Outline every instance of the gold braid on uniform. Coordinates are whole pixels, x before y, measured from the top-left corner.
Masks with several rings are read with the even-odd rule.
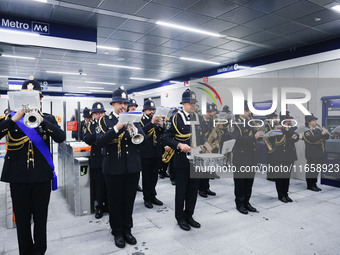
[[[278,146],[282,145],[282,144],[286,143],[286,135],[285,135],[278,141],[276,137],[275,139],[275,145]]]
[[[122,156],[121,155],[121,141],[125,133],[125,131],[121,133],[118,137],[118,138],[113,140],[113,143],[117,143],[118,152],[117,150],[118,157]]]
[[[16,138],[18,139],[12,137],[10,131],[7,132],[6,138],[7,150],[12,151],[20,150],[24,145],[27,142],[29,142],[28,146],[27,157],[27,170],[29,167],[29,163],[31,160],[34,168],[34,153],[33,144],[31,140],[26,136],[20,137],[22,138]],[[7,114],[6,119],[8,119],[9,115],[8,116]]]
[[[146,135],[148,139],[149,138],[152,136],[153,136],[153,144],[156,144],[157,142],[157,136],[155,130],[155,128],[153,128],[149,130]]]
[[[192,135],[191,133],[186,134],[182,134],[178,129],[176,123],[175,125],[175,120],[176,118],[176,122],[177,124],[177,118],[178,114],[176,114],[173,119],[172,122],[175,129],[177,133],[178,134],[175,134],[176,139],[180,141],[185,141],[189,140]]]
[[[319,140],[315,142],[311,142],[306,138],[304,132],[303,135],[304,140],[310,144],[314,145],[318,145],[321,144],[322,148],[323,152],[324,150],[324,141],[323,139],[319,139]],[[314,132],[313,134],[312,130],[309,130],[312,134],[314,137]]]
[[[91,123],[91,122],[90,120],[87,124],[87,130],[88,130],[91,135],[92,133],[90,129]],[[98,122],[99,122],[99,121],[98,120]]]

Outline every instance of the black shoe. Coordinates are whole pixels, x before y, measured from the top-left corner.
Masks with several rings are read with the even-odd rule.
[[[249,203],[245,205],[245,209],[251,212],[257,212],[257,209],[253,207],[250,203]]]
[[[149,201],[144,201],[144,203],[145,207],[150,209],[153,208],[153,204]]]
[[[186,231],[189,231],[191,228],[185,220],[182,220],[178,221],[178,224],[180,228]]]
[[[114,237],[115,245],[119,248],[124,248],[125,246],[125,241],[122,235],[117,235]]]
[[[171,181],[171,184],[174,186],[176,186],[176,181]]]
[[[288,203],[288,201],[286,197],[279,197],[278,199],[284,203]]]
[[[315,186],[310,186],[312,187],[307,187],[308,190],[309,188],[309,190],[317,192],[321,190]]]
[[[186,218],[186,222],[192,227],[196,228],[200,228],[201,227],[200,223],[199,223],[196,221],[191,217],[187,219]]]
[[[140,185],[138,183],[137,190],[137,191],[142,192],[143,191]]]
[[[248,210],[242,205],[241,206],[237,206],[236,208],[240,213],[244,214],[248,214]]]
[[[162,206],[163,204],[163,202],[159,200],[155,197],[156,198],[151,199],[151,202],[152,204]]]
[[[206,192],[207,195],[216,196],[216,193],[212,191],[209,189],[207,189]]]
[[[199,195],[202,197],[207,198],[208,196],[206,192],[204,191],[199,191]]]
[[[293,202],[293,201],[288,195],[284,197],[287,198],[285,199],[289,202]]]
[[[122,236],[124,236],[124,240],[127,241],[125,242],[131,245],[133,245],[137,244],[137,241],[135,237],[130,233],[127,233]]]
[[[322,189],[317,186],[315,186],[318,191],[322,191]]]
[[[97,209],[95,214],[95,218],[98,219],[102,218],[103,216],[103,210],[101,209]]]

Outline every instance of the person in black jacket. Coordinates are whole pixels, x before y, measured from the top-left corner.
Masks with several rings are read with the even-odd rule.
[[[127,111],[128,112],[132,112],[136,111],[136,110],[138,106],[138,105],[135,99],[130,99],[128,104]],[[141,192],[143,191],[140,185],[138,183],[137,190],[137,191]]]
[[[143,116],[140,123],[145,134],[147,138],[144,142],[142,146],[141,152],[142,164],[142,180],[143,188],[144,204],[146,208],[153,208],[153,204],[156,205],[163,205],[163,202],[156,198],[156,186],[158,178],[158,170],[161,165],[162,150],[161,137],[163,133],[163,124],[159,121],[161,121],[160,117],[154,116],[155,111],[156,109],[155,104],[150,98],[144,102],[143,109]]]
[[[276,188],[279,200],[285,203],[294,201],[288,196],[290,177],[291,173],[294,163],[297,159],[297,155],[296,151],[295,144],[299,139],[299,135],[294,132],[297,128],[295,127],[291,127],[291,123],[290,119],[294,118],[287,113],[286,115],[280,115],[280,124],[275,127],[275,130],[282,130],[282,136],[276,136],[270,139],[272,145],[274,145],[274,149],[271,157],[272,161],[271,165],[277,168],[274,172],[273,175],[275,179]]]
[[[5,119],[0,120],[0,138],[6,136],[7,149],[1,179],[1,181],[10,183],[10,187],[14,213],[16,221],[17,233],[20,254],[44,254],[47,248],[46,229],[48,210],[51,188],[51,182],[53,175],[53,164],[49,150],[50,146],[50,138],[59,143],[63,142],[66,137],[64,131],[60,129],[54,116],[50,114],[38,112],[40,116],[41,125],[34,129],[38,135],[48,149],[43,153],[37,148],[35,143],[36,139],[30,140],[24,131],[18,126],[22,124],[22,117],[26,114],[21,109],[15,113],[8,114]],[[37,90],[41,92],[41,88],[39,82],[31,78],[22,84],[22,90]],[[34,221],[33,238],[31,231],[31,220],[32,216]],[[41,144],[37,146],[41,149]]]
[[[87,127],[84,129],[83,134],[84,141],[91,146],[90,167],[90,176],[93,183],[95,194],[95,198],[97,202],[95,216],[96,219],[102,218],[104,210],[107,205],[106,187],[105,185],[104,176],[102,172],[102,163],[103,157],[101,152],[101,148],[96,144],[96,129],[98,125],[98,122],[101,117],[105,116],[105,110],[103,105],[100,101],[93,104],[91,111],[92,120],[87,123]]]
[[[174,169],[176,177],[175,206],[175,216],[180,228],[186,231],[190,230],[191,227],[200,228],[201,225],[193,219],[193,216],[197,198],[199,179],[190,178],[190,164],[186,154],[191,150],[191,146],[195,147],[196,146],[205,145],[207,150],[210,150],[210,146],[205,141],[203,133],[201,129],[201,125],[203,121],[202,117],[195,113],[196,94],[188,89],[182,94],[182,100],[183,110],[179,111],[171,117],[169,124],[167,126],[163,136],[163,143],[175,150],[174,157]],[[191,126],[194,126],[195,130],[191,132]],[[192,135],[194,131],[196,135]]]
[[[122,86],[114,91],[111,103],[113,110],[110,115],[101,117],[96,131],[97,135],[96,141],[98,146],[103,147],[103,161],[102,168],[106,185],[108,198],[109,208],[110,223],[116,246],[120,248],[125,247],[125,242],[133,245],[137,243],[136,238],[130,233],[133,226],[133,221],[132,216],[134,204],[140,172],[142,168],[140,153],[140,145],[132,143],[129,130],[133,125],[122,124],[118,122],[121,113],[126,112],[128,103],[128,95]],[[137,129],[139,134],[143,135],[145,140],[145,135],[138,122],[133,124]]]
[[[312,115],[305,115],[305,121],[306,127],[310,127],[310,130],[304,132],[303,137],[304,142],[305,140],[305,155],[307,162],[308,170],[306,171],[306,175],[307,189],[314,191],[322,191],[317,185],[317,178],[319,172],[315,170],[313,172],[312,165],[315,169],[321,166],[324,162],[326,156],[325,151],[325,140],[329,139],[329,135],[327,129],[323,127],[322,129],[318,127],[316,122],[317,118]]]
[[[83,141],[84,140],[83,136],[85,128],[86,130],[87,125],[90,121],[92,119],[90,109],[89,110],[86,106],[83,111],[83,116],[84,120],[81,121],[79,129],[80,129],[79,141]],[[76,131],[72,131],[72,138],[78,140],[78,130],[74,130]],[[74,115],[71,120],[75,120],[75,119]]]
[[[264,135],[263,131],[256,131],[253,127],[249,126],[248,122],[250,119],[250,111],[246,100],[244,103],[244,115],[236,115],[235,119],[231,127],[231,133],[232,137],[236,140],[232,150],[233,156],[232,162],[236,169],[236,171],[234,174],[234,183],[235,187],[234,189],[236,208],[240,213],[244,214],[248,214],[248,211],[253,212],[257,212],[256,208],[251,205],[249,201],[251,196],[254,179],[255,175],[255,171],[242,172],[244,167],[251,167],[257,165],[256,158],[256,140],[261,139]]]
[[[274,112],[268,115],[267,116],[268,121],[265,124],[265,128],[264,126],[265,133],[266,133],[274,129],[277,124],[278,124],[277,121],[278,114],[277,116],[276,112]],[[272,165],[273,161],[272,157],[273,153],[272,152],[268,150],[267,153],[267,164]],[[267,172],[267,180],[274,181],[275,181],[274,175],[272,171],[270,170],[268,171]],[[272,146],[274,146],[273,144]]]

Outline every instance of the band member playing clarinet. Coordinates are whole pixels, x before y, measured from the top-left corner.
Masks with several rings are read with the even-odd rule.
[[[234,174],[234,182],[235,188],[234,188],[236,208],[240,213],[244,214],[248,214],[248,211],[253,212],[257,212],[256,208],[253,207],[249,202],[251,196],[255,173],[254,171],[246,172],[241,172],[241,167],[250,167],[256,165],[256,140],[261,138],[265,135],[263,131],[256,131],[253,127],[249,126],[248,122],[251,113],[249,109],[247,101],[244,101],[244,115],[237,115],[231,127],[231,132],[232,136],[236,141],[232,150],[233,154],[233,164],[237,170]]]
[[[305,115],[305,123],[306,127],[309,127],[309,130],[304,132],[303,137],[304,142],[305,140],[305,155],[307,162],[307,166],[309,166],[308,172],[306,168],[306,175],[307,189],[314,191],[322,191],[318,186],[317,188],[317,183],[318,171],[311,169],[313,164],[316,169],[318,165],[323,164],[325,157],[325,140],[329,139],[329,134],[326,128],[324,126],[322,129],[318,126],[316,122],[317,118],[312,115]]]

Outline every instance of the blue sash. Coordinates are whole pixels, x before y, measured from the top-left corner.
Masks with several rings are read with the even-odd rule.
[[[25,125],[23,121],[23,117],[18,121],[16,123],[19,127],[33,143],[36,147],[41,153],[44,157],[53,171],[52,187],[52,191],[57,190],[57,177],[54,170],[54,166],[52,157],[50,151],[48,147],[42,138],[34,128],[29,128]],[[12,112],[11,114],[12,118],[15,114],[15,112]]]

